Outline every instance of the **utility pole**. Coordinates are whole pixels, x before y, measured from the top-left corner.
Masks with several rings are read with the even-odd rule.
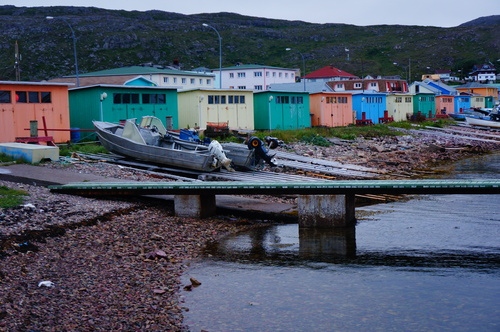
[[[14,66],[16,78],[15,80],[18,81],[20,81],[20,65],[21,57],[19,53],[18,46],[18,42],[16,39],[15,46],[15,62]]]

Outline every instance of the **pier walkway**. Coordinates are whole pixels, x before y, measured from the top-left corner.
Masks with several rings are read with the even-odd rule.
[[[425,179],[423,180],[368,180],[292,182],[288,181],[264,183],[260,182],[230,181],[208,182],[197,181],[191,182],[125,182],[73,183],[48,187],[55,192],[91,196],[146,195],[174,195],[174,206],[176,215],[183,217],[207,217],[215,214],[216,200],[216,195],[271,195],[298,194],[298,205],[299,223],[300,227],[317,228],[344,227],[355,225],[355,194],[500,194],[500,179],[462,180],[449,179],[445,180]]]

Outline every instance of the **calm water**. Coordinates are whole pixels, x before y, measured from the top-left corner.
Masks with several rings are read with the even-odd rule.
[[[500,195],[435,195],[416,197],[408,201],[357,208],[358,223],[354,231],[319,231],[299,229],[296,224],[277,225],[227,238],[209,248],[210,257],[193,264],[183,277],[183,283],[188,285],[190,276],[198,279],[203,285],[182,293],[188,311],[184,313],[185,321],[192,331],[473,331],[500,331]],[[451,178],[500,178],[500,154],[469,160],[455,164]]]

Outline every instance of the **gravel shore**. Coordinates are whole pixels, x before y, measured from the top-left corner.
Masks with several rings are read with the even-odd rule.
[[[22,206],[0,210],[0,331],[188,331],[183,324],[182,305],[180,277],[189,261],[199,256],[201,248],[209,241],[215,241],[224,235],[255,226],[255,222],[220,216],[203,220],[174,217],[172,206],[164,201],[145,199],[122,199],[106,200],[51,193],[47,188],[2,181],[0,185],[25,190],[28,194]],[[330,147],[318,147],[301,144],[290,145],[289,150],[298,154],[387,170],[391,173],[410,177],[422,175],[436,165],[500,149],[500,144],[463,139],[453,136],[409,132],[406,136],[349,142],[334,140],[336,144]],[[135,180],[165,181],[141,172],[101,163],[63,161],[44,164],[44,166]]]

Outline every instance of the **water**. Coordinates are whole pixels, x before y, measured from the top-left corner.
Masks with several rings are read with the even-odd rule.
[[[355,230],[300,230],[296,224],[278,225],[229,237],[209,248],[210,257],[193,264],[183,277],[183,283],[188,285],[190,276],[198,279],[202,285],[182,294],[188,311],[184,313],[185,321],[192,331],[458,331],[500,331],[500,215],[497,211],[500,205],[500,195],[433,195],[417,197],[408,201],[357,208],[358,223]],[[455,165],[449,178],[500,178],[500,154],[460,162]]]

